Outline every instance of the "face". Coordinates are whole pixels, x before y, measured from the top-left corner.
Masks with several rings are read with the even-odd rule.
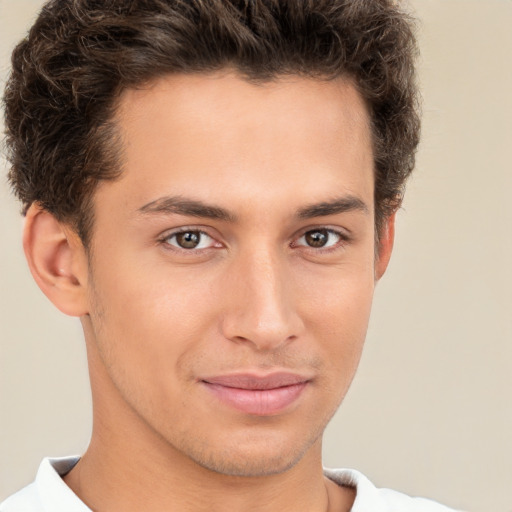
[[[114,430],[131,433],[135,443],[163,442],[168,450],[205,468],[230,475],[265,475],[289,469],[313,449],[318,451],[320,435],[346,393],[357,366],[364,341],[379,262],[375,260],[372,155],[367,112],[357,92],[348,81],[320,81],[290,76],[261,86],[248,83],[233,73],[205,75],[175,75],[161,80],[144,89],[123,94],[117,119],[125,147],[124,173],[118,181],[101,183],[94,198],[95,219],[88,285],[88,314],[83,319],[89,352],[95,409]]]

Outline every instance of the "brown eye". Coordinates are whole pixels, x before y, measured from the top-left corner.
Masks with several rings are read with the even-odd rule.
[[[193,231],[188,232],[183,232],[175,235],[177,244],[182,248],[187,249],[194,249],[199,245],[201,236],[200,232]]]
[[[327,243],[329,239],[329,231],[324,229],[319,230],[311,231],[305,233],[304,237],[305,241],[309,246],[317,248],[324,247]]]
[[[205,232],[198,230],[190,230],[186,231],[183,231],[166,236],[162,241],[169,245],[179,249],[192,250],[197,249],[197,250],[215,247],[218,245],[214,239]]]
[[[346,239],[343,234],[335,230],[327,228],[319,228],[310,230],[304,233],[297,241],[293,243],[293,246],[300,246],[318,249],[326,249],[335,248],[342,241]]]

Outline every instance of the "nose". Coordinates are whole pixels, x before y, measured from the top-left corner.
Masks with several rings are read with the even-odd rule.
[[[274,350],[300,336],[304,329],[304,324],[297,310],[289,266],[280,258],[269,250],[261,250],[236,260],[228,271],[224,282],[226,286],[225,293],[229,303],[225,309],[222,319],[222,328],[225,338],[235,342],[250,344],[259,351]]]

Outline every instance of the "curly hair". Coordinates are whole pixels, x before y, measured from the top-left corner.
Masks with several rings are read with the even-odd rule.
[[[413,169],[420,126],[414,62],[417,53],[413,19],[393,0],[51,0],[42,9],[33,27],[13,51],[11,72],[4,95],[7,153],[11,165],[9,180],[25,212],[34,201],[60,220],[71,224],[87,246],[93,225],[92,196],[99,181],[116,179],[121,173],[122,144],[118,140],[114,118],[116,106],[122,91],[170,73],[212,72],[227,67],[235,68],[246,80],[267,81],[291,74],[325,80],[346,76],[353,81],[367,104],[371,122],[375,179],[375,219],[378,232],[382,222],[401,205],[405,181]]]

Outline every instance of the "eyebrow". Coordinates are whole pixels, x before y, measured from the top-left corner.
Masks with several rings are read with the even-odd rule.
[[[343,197],[337,198],[331,201],[323,202],[307,206],[298,210],[297,217],[303,219],[307,219],[344,213],[346,212],[359,211],[366,214],[369,214],[369,209],[365,202],[356,196],[348,195]]]
[[[231,212],[221,207],[214,205],[210,205],[198,200],[191,199],[180,196],[166,196],[150,202],[138,209],[138,212],[144,214],[174,214],[225,221],[233,223],[237,221],[237,216]],[[367,214],[369,210],[368,206],[359,197],[348,195],[332,200],[309,205],[299,209],[295,214],[297,218],[304,219],[326,216],[355,211],[359,211]]]
[[[210,205],[206,204],[201,201],[185,198],[181,196],[167,196],[155,200],[145,205],[138,209],[139,212],[145,214],[153,213],[160,214],[177,214],[187,216],[207,218],[231,222],[236,222],[236,216],[225,209],[214,205]]]

